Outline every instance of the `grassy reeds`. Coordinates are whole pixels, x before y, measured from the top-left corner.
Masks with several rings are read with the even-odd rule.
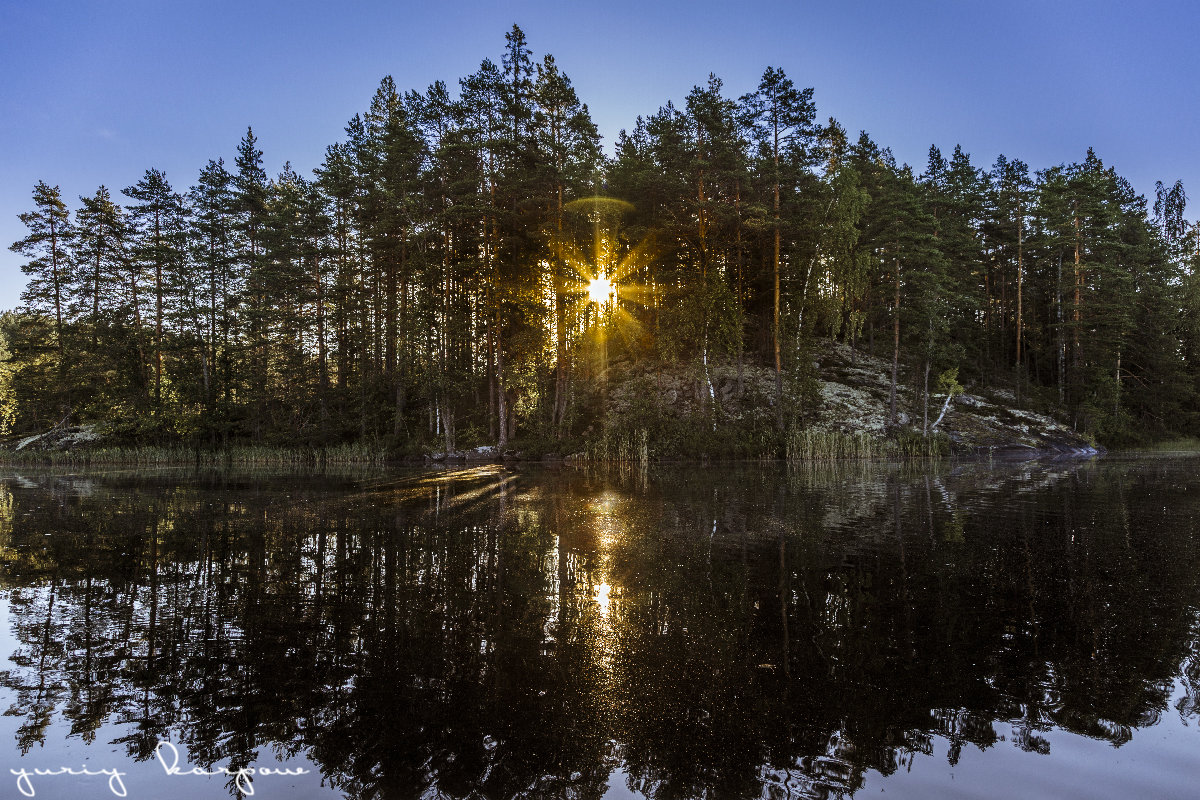
[[[794,429],[789,432],[786,443],[786,458],[789,463],[800,462],[821,462],[855,460],[873,460],[890,458],[913,459],[937,459],[949,454],[949,439],[943,433],[926,437],[917,432],[906,431],[891,439],[862,432],[846,433],[838,431],[810,429],[798,430]]]
[[[948,436],[939,432],[934,432],[926,436],[915,430],[905,429],[898,434],[895,441],[898,456],[905,459],[918,460],[938,459],[949,455],[951,442]]]
[[[838,431],[807,429],[800,430],[793,429],[788,435],[786,445],[786,459],[790,462],[815,462],[845,460],[865,460],[885,458],[897,455],[896,445],[893,441],[865,433],[845,433]]]
[[[649,436],[646,428],[626,431],[606,431],[604,435],[588,446],[586,453],[589,460],[600,461],[630,462],[645,466],[649,461]]]

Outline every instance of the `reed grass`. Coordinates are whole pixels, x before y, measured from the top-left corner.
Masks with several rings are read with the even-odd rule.
[[[786,443],[786,458],[788,462],[820,462],[824,461],[881,459],[897,455],[896,442],[864,433],[845,433],[838,431],[807,429],[800,430],[794,429],[788,435]]]
[[[608,430],[600,438],[589,444],[585,452],[589,460],[635,463],[641,465],[649,464],[649,434],[647,429],[641,428],[634,430],[622,431]]]
[[[937,434],[927,437],[915,432],[907,431],[893,438],[875,436],[864,432],[848,433],[837,431],[809,429],[791,429],[786,440],[786,459],[789,463],[802,462],[821,462],[855,460],[874,460],[892,458],[919,460],[937,459],[949,454],[949,439],[943,434]]]
[[[914,430],[904,430],[896,438],[897,455],[902,458],[913,460],[935,460],[949,455],[951,442],[948,436],[943,433],[935,432],[926,437]]]

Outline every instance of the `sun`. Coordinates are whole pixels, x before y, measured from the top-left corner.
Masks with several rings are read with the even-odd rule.
[[[599,305],[605,304],[614,293],[614,288],[608,277],[604,275],[600,275],[590,281],[588,285],[588,291],[589,299]]]

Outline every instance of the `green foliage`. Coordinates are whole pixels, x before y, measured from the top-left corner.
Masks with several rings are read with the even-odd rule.
[[[937,392],[943,395],[947,395],[951,397],[956,397],[960,395],[965,391],[965,387],[958,382],[958,367],[953,367],[946,370],[939,375],[937,379]]]
[[[699,362],[706,356],[710,360],[718,356],[726,356],[735,353],[740,320],[735,297],[725,282],[711,278],[695,286],[677,290],[668,296],[660,318],[660,332],[658,342],[660,356],[669,362],[686,361]]]

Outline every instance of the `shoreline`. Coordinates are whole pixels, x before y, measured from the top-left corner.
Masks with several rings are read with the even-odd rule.
[[[19,451],[0,449],[0,468],[23,467],[256,467],[376,466],[381,467],[426,468],[498,465],[578,466],[607,464],[645,466],[690,465],[696,466],[761,464],[788,465],[843,463],[942,462],[1080,460],[1129,454],[1162,455],[1200,453],[1200,447],[1171,448],[1168,441],[1145,447],[1109,451],[1102,447],[1037,449],[1019,445],[953,450],[948,453],[905,454],[897,452],[875,452],[871,454],[806,458],[729,456],[648,458],[594,458],[587,454],[526,456],[518,452],[445,456],[441,453],[417,455],[399,455],[352,445],[327,448],[292,448],[277,446],[235,446],[225,449],[157,446]]]

